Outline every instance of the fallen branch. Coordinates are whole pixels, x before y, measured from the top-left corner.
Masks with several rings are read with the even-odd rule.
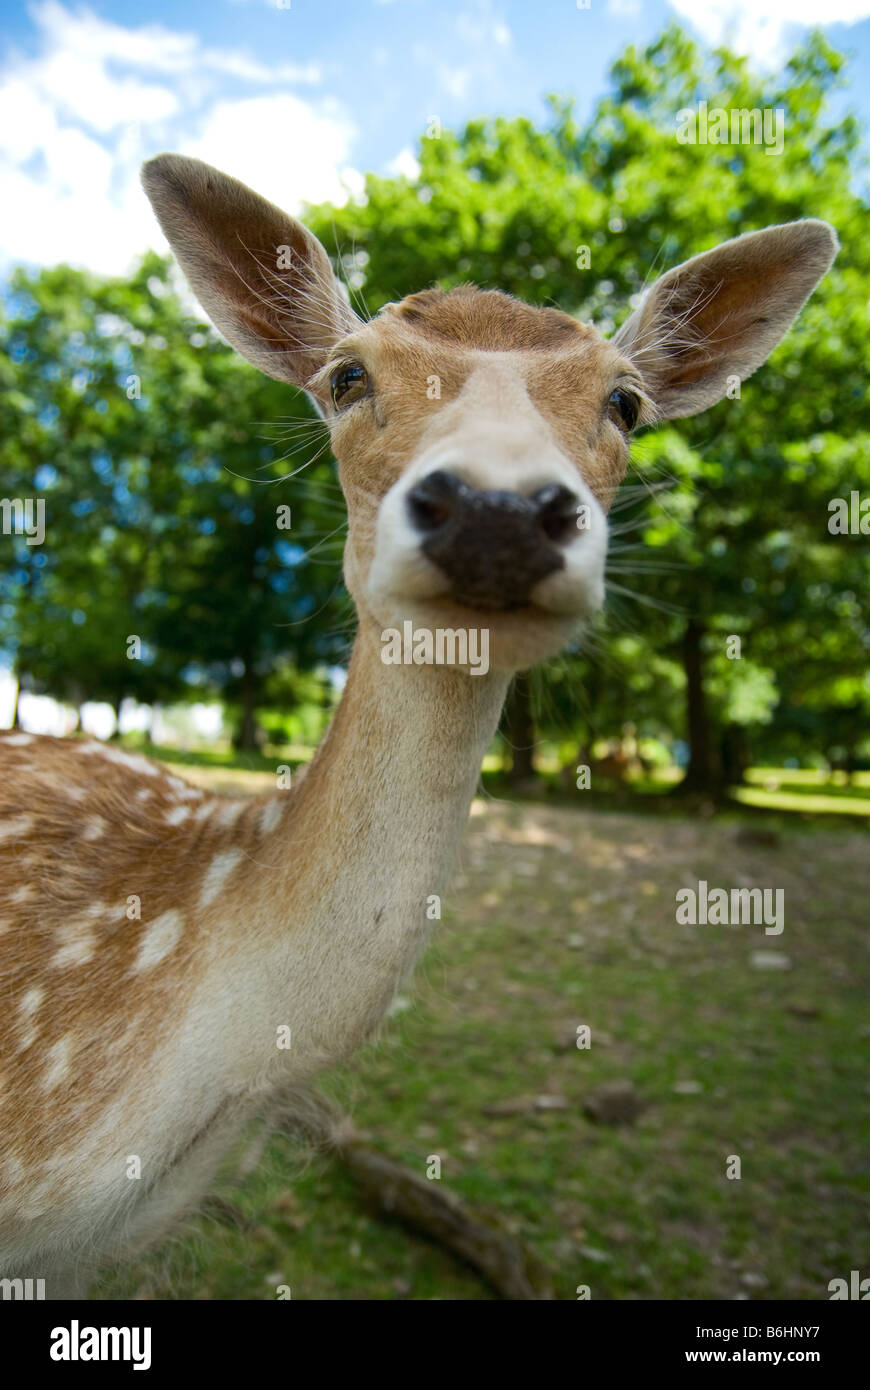
[[[473,1214],[461,1199],[434,1180],[426,1180],[362,1140],[348,1115],[340,1110],[332,1099],[318,1090],[287,1093],[273,1115],[274,1124],[295,1140],[315,1145],[343,1163],[379,1213],[429,1237],[482,1275],[501,1298],[512,1300],[549,1300],[555,1298],[549,1274],[542,1264],[491,1219],[484,1220]]]
[[[513,1300],[553,1299],[554,1295],[548,1275],[541,1265],[503,1230],[476,1217],[458,1197],[435,1181],[425,1179],[371,1147],[355,1139],[337,1146],[337,1155],[382,1214],[399,1220],[443,1246],[483,1275],[502,1298]]]

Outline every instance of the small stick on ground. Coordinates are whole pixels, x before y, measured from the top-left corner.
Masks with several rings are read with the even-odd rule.
[[[549,1272],[491,1218],[484,1220],[473,1214],[462,1200],[439,1183],[426,1180],[362,1140],[349,1117],[325,1094],[315,1090],[286,1097],[274,1116],[281,1131],[298,1142],[313,1143],[342,1162],[382,1216],[396,1220],[431,1239],[476,1270],[502,1298],[512,1300],[549,1300],[555,1297]]]
[[[355,1140],[338,1145],[337,1155],[382,1214],[399,1220],[416,1231],[421,1232],[477,1270],[502,1298],[512,1300],[553,1299],[554,1293],[547,1272],[516,1241],[498,1227],[475,1216],[455,1194],[425,1179],[366,1144]]]

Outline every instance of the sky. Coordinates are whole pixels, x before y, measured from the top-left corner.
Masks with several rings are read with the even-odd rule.
[[[337,200],[360,188],[364,172],[412,172],[418,138],[433,118],[454,129],[473,116],[526,114],[541,121],[548,92],[574,96],[582,119],[607,87],[607,67],[628,42],[646,43],[675,19],[704,41],[727,41],[762,67],[774,67],[823,15],[829,40],[854,54],[845,98],[870,126],[870,0],[765,0],[603,0],[507,0],[260,0],[196,0],[192,3],[44,0],[22,5],[0,0],[0,272],[16,262],[46,265],[60,260],[121,276],[148,245],[167,250],[137,179],[140,161],[165,148],[199,156],[235,175],[292,212],[304,201]]]

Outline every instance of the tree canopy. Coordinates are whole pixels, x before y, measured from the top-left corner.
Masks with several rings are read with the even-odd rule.
[[[367,178],[364,197],[309,209],[305,218],[368,313],[423,287],[471,281],[567,310],[612,332],[659,272],[735,234],[810,215],[832,221],[843,243],[840,256],[780,348],[735,396],[703,415],[640,437],[614,512],[608,613],[591,637],[517,691],[533,690],[536,727],[571,751],[633,722],[639,731],[691,749],[686,787],[715,788],[736,778],[746,757],[849,756],[868,750],[867,536],[830,529],[831,501],[868,487],[870,433],[865,377],[870,324],[870,252],[860,130],[852,117],[829,114],[844,59],[816,34],[777,73],[763,78],[728,50],[705,51],[673,27],[644,51],[629,46],[612,68],[610,89],[584,127],[569,100],[553,97],[545,126],[524,118],[476,120],[458,133],[430,128],[421,140],[417,175]],[[169,266],[152,253],[127,280],[103,280],[65,266],[11,276],[0,320],[0,461],[5,496],[45,498],[46,540],[42,547],[4,536],[12,561],[0,570],[0,640],[24,683],[64,699],[162,700],[216,691],[237,711],[238,739],[249,746],[256,738],[256,715],[317,687],[328,702],[324,672],[345,658],[351,610],[339,576],[344,514],[324,431],[303,395],[261,376],[234,355],[176,292]],[[784,137],[781,154],[762,144],[688,144],[676,140],[677,113],[704,101],[712,107],[782,110]],[[528,704],[511,715],[518,729],[530,730]],[[130,637],[141,640],[139,659],[130,659]]]

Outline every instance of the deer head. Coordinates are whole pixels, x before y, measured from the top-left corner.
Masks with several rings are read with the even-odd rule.
[[[306,390],[327,422],[350,517],[344,572],[362,624],[386,630],[410,618],[417,629],[487,627],[493,667],[515,671],[554,654],[602,603],[607,539],[606,513],[627,465],[631,432],[639,426],[697,413],[723,398],[730,380],[744,380],[768,357],[837,253],[837,236],[827,223],[809,219],[743,235],[664,274],[612,340],[553,308],[533,308],[501,292],[463,286],[448,292],[426,290],[384,307],[370,322],[360,321],[343,297],[323,247],[306,228],[234,179],[194,159],[164,153],[144,165],[143,182],[162,227],[192,287],[217,328],[242,355],[267,374]]]

